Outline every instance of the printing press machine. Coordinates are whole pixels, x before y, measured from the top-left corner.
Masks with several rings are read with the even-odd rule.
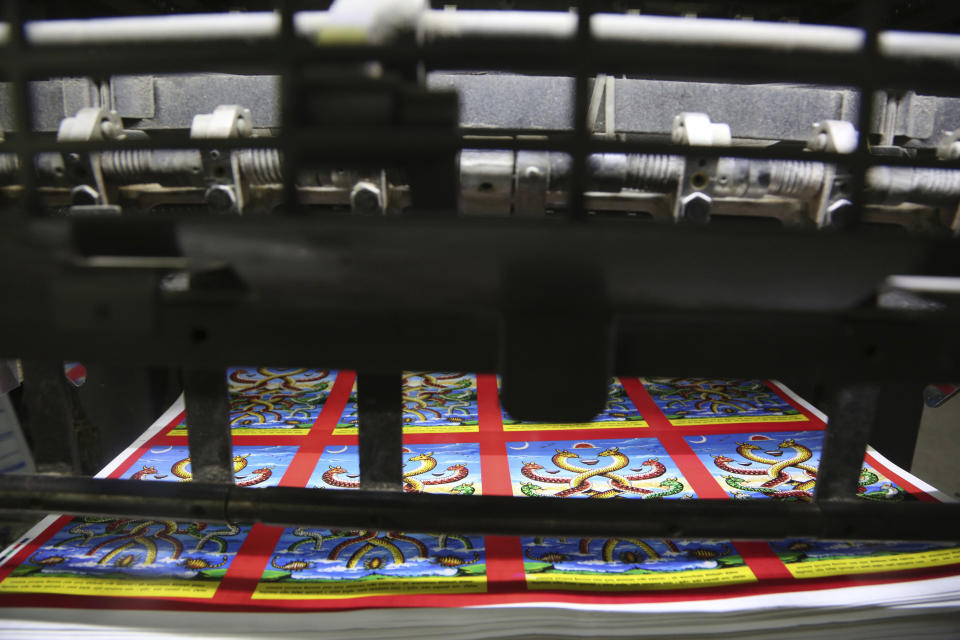
[[[534,3],[536,11],[502,10],[498,2],[430,6],[421,0],[338,1],[324,9],[289,1],[278,11],[34,20],[25,1],[10,2],[0,33],[0,357],[21,360],[21,413],[41,473],[0,477],[0,511],[138,516],[407,530],[428,521],[439,530],[508,534],[739,538],[960,539],[960,504],[868,503],[853,498],[867,441],[909,466],[922,384],[960,380],[960,36],[909,30],[934,16],[960,25],[960,10],[940,3],[816,2],[581,2],[578,8]],[[498,372],[505,409],[520,420],[585,421],[603,408],[610,374],[781,378],[823,401],[830,417],[814,503],[706,500],[638,503],[404,494],[401,490],[400,371],[413,369]],[[225,367],[241,363],[325,366],[358,370],[361,490],[349,492],[233,487]],[[183,384],[195,483],[141,483],[85,477],[112,452],[94,445],[133,438],[129,424],[146,424]],[[64,359],[87,363],[91,382],[76,391],[63,380]],[[577,393],[558,392],[557,379],[577,379]]]

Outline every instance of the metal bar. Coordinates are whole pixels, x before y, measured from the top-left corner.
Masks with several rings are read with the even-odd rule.
[[[591,0],[579,0],[577,14],[575,47],[578,61],[575,67],[572,166],[569,187],[569,215],[576,220],[584,220],[587,215],[584,199],[586,188],[586,164],[589,151],[587,143],[591,135],[587,122],[589,101],[588,88],[589,73],[586,62],[591,59],[592,45],[591,20]]]
[[[263,522],[273,525],[343,527],[382,530],[453,532],[516,535],[548,535],[775,539],[785,537],[841,538],[871,540],[957,540],[960,529],[960,504],[899,503],[889,504],[860,501],[850,504],[796,504],[768,501],[692,500],[628,502],[572,500],[494,496],[455,496],[358,490],[330,491],[285,487],[257,489],[199,483],[171,483],[68,477],[0,475],[0,512],[38,512],[236,522]]]
[[[357,394],[360,482],[361,488],[373,491],[399,491],[401,487],[402,465],[402,378],[400,374],[382,375],[360,372],[357,378]]]
[[[637,43],[644,42],[738,48],[746,44],[784,51],[852,53],[863,47],[864,33],[858,28],[755,21],[708,19],[691,20],[677,17],[643,15],[595,14],[592,19],[597,38]],[[277,12],[232,12],[189,15],[105,18],[100,19],[35,21],[26,23],[26,40],[30,45],[41,46],[158,42],[207,42],[220,39],[274,39],[282,32],[281,19]],[[544,37],[570,40],[576,33],[576,17],[568,12],[518,11],[456,11],[434,10],[423,13],[418,26],[421,36],[427,43],[435,39],[509,35],[515,38]],[[886,30],[878,34],[879,51],[885,56],[950,60],[960,54],[960,40],[949,34]],[[314,36],[327,24],[327,11],[299,11],[293,16],[297,36]],[[12,28],[0,22],[0,46],[12,40]]]
[[[879,395],[879,385],[852,384],[835,389],[828,404],[830,421],[825,432],[820,464],[817,472],[816,499],[819,504],[828,501],[854,502],[865,451],[874,426]]]
[[[183,373],[192,476],[196,481],[214,483],[233,483],[232,447],[229,420],[229,397],[227,391],[226,375],[224,370],[215,368],[210,369],[188,368]]]
[[[24,377],[24,398],[27,414],[24,426],[38,471],[44,472],[69,473],[80,471],[78,443],[73,421],[72,398],[64,372],[62,360],[52,359],[40,360],[26,359],[22,361]]]

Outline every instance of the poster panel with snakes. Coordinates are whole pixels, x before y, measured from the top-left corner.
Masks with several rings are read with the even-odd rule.
[[[437,433],[478,432],[477,390],[476,375],[469,373],[435,372],[404,372],[402,377],[403,433]],[[357,390],[355,383],[347,404],[334,432],[343,435],[357,434],[358,426],[356,399]]]
[[[51,516],[0,555],[0,607],[122,607],[232,611],[311,611],[376,607],[449,607],[543,603],[666,606],[670,603],[776,596],[787,602],[801,592],[912,581],[955,579],[960,591],[960,547],[928,543],[869,543],[794,539],[775,541],[483,536],[464,532],[383,531],[111,518]],[[610,381],[607,409],[590,423],[561,425],[515,421],[502,410],[496,375],[447,372],[404,373],[402,491],[456,495],[511,495],[526,500],[695,500],[700,499],[810,501],[815,491],[825,416],[778,383],[766,381],[619,377]],[[360,487],[354,372],[304,368],[238,367],[228,370],[236,484],[246,487],[291,486],[323,491],[351,491]],[[99,475],[148,482],[188,482],[192,480],[182,399]],[[871,501],[940,501],[948,498],[868,449],[856,496]]]

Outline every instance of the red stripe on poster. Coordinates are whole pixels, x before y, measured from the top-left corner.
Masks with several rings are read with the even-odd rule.
[[[734,545],[758,580],[762,581],[773,580],[795,580],[790,572],[770,545],[762,541],[733,541]]]
[[[254,525],[238,551],[216,592],[213,602],[229,604],[249,601],[283,532],[283,528],[258,524]],[[344,410],[355,380],[355,373],[351,371],[340,371],[321,411],[311,428],[309,435],[302,438],[299,449],[279,482],[279,486],[294,487],[305,487],[316,466],[324,447]]]
[[[658,434],[662,431],[675,429],[669,421],[658,408],[652,397],[646,390],[639,378],[635,377],[619,377],[620,381],[628,396],[648,425],[650,435]]]
[[[340,371],[328,397],[309,434],[301,439],[298,451],[279,484],[281,486],[304,487],[317,464],[325,446],[344,411],[356,378],[355,371]]]
[[[477,396],[479,432],[478,436],[481,459],[481,481],[483,494],[512,496],[512,487],[503,431],[496,374],[477,374]],[[521,591],[526,587],[520,539],[515,537],[497,536],[485,536],[488,593],[507,593]]]
[[[880,471],[886,476],[919,500],[926,502],[939,502],[939,500],[905,479],[885,465],[876,460],[870,453],[865,453],[865,461],[872,466]]]
[[[694,451],[683,437],[684,433],[695,434],[690,430],[673,427],[659,409],[638,378],[621,378],[622,384],[635,405],[654,430],[659,440],[700,499],[729,499],[728,495],[716,480],[711,472],[703,465]],[[766,542],[731,541],[758,580],[779,579],[795,580],[772,548]],[[755,430],[756,424],[746,425],[747,430]],[[707,431],[714,434],[714,427],[708,426]],[[792,430],[798,430],[795,422]],[[697,435],[702,434],[702,429]]]
[[[282,534],[283,528],[256,523],[252,527],[223,578],[212,600],[216,604],[235,604],[249,601]]]

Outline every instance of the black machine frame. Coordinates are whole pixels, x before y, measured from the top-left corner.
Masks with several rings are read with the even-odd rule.
[[[20,156],[22,197],[0,217],[0,356],[22,359],[31,432],[39,465],[75,472],[77,454],[68,393],[61,376],[63,358],[183,367],[194,483],[174,485],[48,475],[0,476],[0,510],[404,529],[421,527],[495,534],[645,535],[666,537],[960,539],[960,504],[871,504],[854,497],[864,451],[879,419],[877,409],[884,386],[960,378],[957,308],[948,300],[936,310],[877,307],[876,286],[891,274],[960,277],[960,244],[952,237],[873,237],[857,224],[866,169],[878,165],[960,169],[960,162],[871,155],[866,134],[852,154],[801,151],[790,147],[754,148],[679,147],[655,141],[597,140],[587,128],[588,80],[597,73],[830,84],[855,87],[863,97],[883,88],[960,95],[960,68],[945,60],[882,57],[877,42],[883,11],[871,0],[858,3],[866,39],[857,53],[776,52],[757,47],[603,42],[591,36],[592,2],[579,2],[576,36],[559,48],[554,40],[486,36],[423,44],[402,40],[387,45],[314,44],[294,34],[294,2],[283,3],[280,38],[209,43],[32,46],[24,35],[23,0],[7,2],[10,36],[0,55],[0,74],[13,85],[16,131],[0,148]],[[400,483],[400,370],[416,368],[500,372],[505,402],[515,415],[574,421],[597,411],[609,375],[690,374],[814,380],[828,388],[828,424],[814,503],[554,501],[488,496],[406,496]],[[850,168],[852,212],[840,232],[733,231],[591,219],[584,204],[588,154],[605,151],[825,161]],[[283,128],[275,139],[57,142],[32,131],[28,81],[55,75],[187,71],[281,71]],[[44,151],[83,154],[92,150],[188,147],[206,152],[270,146],[283,153],[287,209],[282,216],[266,218],[38,216],[33,157]],[[347,494],[289,488],[245,489],[232,486],[225,367],[238,362],[322,365],[359,370],[361,489]],[[412,81],[420,68],[502,70],[575,75],[573,132],[545,138],[465,139],[450,114],[451,95],[424,99],[425,118],[398,117],[392,126],[374,127],[325,122],[303,107],[302,96],[325,89],[316,70],[373,61]],[[456,219],[455,154],[464,147],[564,151],[573,158],[568,216],[534,221]],[[300,166],[342,164],[404,167],[411,179],[414,212],[399,218],[318,217],[296,203],[295,180]],[[577,372],[588,391],[571,398],[525,394],[544,371]],[[418,277],[440,292],[431,312],[410,301],[407,288]],[[859,131],[870,130],[872,100],[860,100]],[[188,273],[192,284],[186,291],[166,286],[174,273]],[[437,262],[450,266],[442,274],[428,271]]]

